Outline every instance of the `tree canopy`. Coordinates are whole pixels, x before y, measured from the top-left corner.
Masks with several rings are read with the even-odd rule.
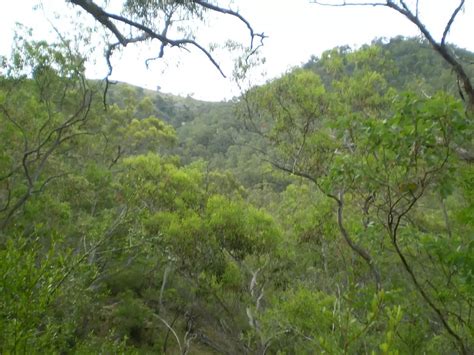
[[[472,353],[474,347],[472,310],[474,299],[474,171],[472,166],[473,136],[472,114],[457,93],[452,66],[430,48],[430,40],[398,38],[375,41],[359,48],[335,47],[263,85],[253,87],[231,102],[209,103],[121,84],[109,86],[107,108],[102,101],[105,83],[86,78],[83,53],[67,40],[49,43],[18,35],[11,57],[5,60],[0,81],[0,353],[18,353],[309,354],[313,353],[352,354]],[[163,16],[203,16],[207,10],[229,15],[248,25],[240,15],[202,1],[125,1],[119,16],[106,7],[112,4],[70,0],[111,30],[117,41],[109,50],[140,40],[157,39],[162,50],[167,46],[195,46],[194,42],[171,42],[171,27],[158,28],[150,19]],[[474,54],[464,50],[463,58],[472,58]],[[461,50],[446,45],[451,54]]]

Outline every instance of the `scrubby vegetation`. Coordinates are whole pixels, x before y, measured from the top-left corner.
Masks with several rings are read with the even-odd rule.
[[[333,49],[265,85],[252,88],[233,102],[209,103],[149,91],[124,84],[112,85],[104,108],[102,83],[86,80],[82,58],[63,45],[20,40],[0,79],[0,353],[121,353],[268,354],[342,353],[421,354],[467,352],[473,347],[474,243],[474,171],[472,165],[472,119],[457,96],[456,82],[450,69],[421,40],[397,38],[387,41],[377,41],[354,51],[347,47]],[[462,55],[473,59],[473,54],[462,50]]]

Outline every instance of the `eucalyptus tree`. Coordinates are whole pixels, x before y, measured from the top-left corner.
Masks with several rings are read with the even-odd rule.
[[[464,260],[470,248],[470,243],[461,232],[454,237],[448,221],[442,232],[435,229],[422,227],[431,201],[439,201],[439,195],[447,196],[460,189],[463,183],[453,180],[453,172],[465,170],[465,162],[459,162],[454,147],[468,143],[472,133],[461,103],[443,93],[427,98],[411,93],[400,93],[389,87],[382,71],[375,70],[377,63],[385,65],[375,46],[349,54],[344,65],[336,53],[323,57],[324,64],[333,79],[326,86],[315,72],[298,69],[261,87],[250,89],[243,98],[241,111],[248,127],[270,144],[268,150],[260,152],[263,158],[279,169],[307,180],[317,188],[322,195],[334,203],[333,213],[341,237],[356,255],[365,262],[372,275],[376,290],[389,290],[396,284],[416,293],[426,306],[423,312],[427,318],[439,322],[443,335],[451,339],[454,348],[463,353],[468,353],[472,342],[469,311],[472,299],[466,286],[466,274],[448,261],[450,257]],[[453,246],[445,249],[442,257],[435,262],[431,257],[439,245],[448,245],[449,239]],[[346,66],[351,69],[351,77],[338,75]],[[366,283],[365,278],[360,278],[358,283]],[[462,307],[458,302],[458,297],[462,298]],[[452,282],[449,290],[445,285]],[[425,263],[431,260],[429,268]],[[441,205],[437,213],[443,210]]]

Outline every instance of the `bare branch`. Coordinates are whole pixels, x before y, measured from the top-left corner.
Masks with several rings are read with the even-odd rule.
[[[39,188],[31,192],[34,193],[41,193],[47,186],[51,181],[61,178],[65,176],[69,175],[69,173],[64,173],[48,177],[41,185]]]
[[[87,12],[91,14],[95,19],[101,23],[111,31],[117,38],[122,45],[126,46],[127,40],[117,28],[110,20],[108,15],[100,6],[96,5],[93,1],[89,0],[68,0],[73,4],[77,5],[83,8]]]
[[[387,6],[387,2],[363,2],[365,3],[357,2],[349,2],[345,1],[338,3],[331,3],[315,0],[310,2],[313,3],[317,5],[331,7],[335,7],[356,6]]]
[[[152,314],[152,315],[162,322],[171,332],[174,336],[177,342],[180,352],[181,355],[183,352],[180,340],[176,332],[168,322],[164,319],[155,313]]]
[[[63,137],[64,133],[73,126],[87,120],[91,106],[92,100],[92,92],[86,91],[83,95],[81,104],[76,111],[67,119],[59,125],[51,130],[42,141],[41,140],[35,148],[28,149],[28,142],[25,134],[25,150],[22,157],[22,163],[23,173],[26,180],[26,190],[10,208],[3,219],[0,223],[0,231],[6,227],[17,210],[21,208],[33,194],[40,192],[51,179],[47,179],[45,184],[35,190],[35,187],[38,182],[43,171],[50,157],[58,148],[63,142],[75,136],[82,134],[86,134],[85,132],[73,133]],[[2,105],[1,109],[9,119],[8,111]],[[39,163],[34,170],[31,165],[34,161]],[[22,127],[17,124],[17,127],[23,132]],[[31,155],[37,156],[34,159],[30,160]],[[17,121],[10,120],[14,123]],[[50,146],[47,145],[51,142]],[[45,149],[44,153],[41,152]]]
[[[237,12],[211,4],[207,2],[199,0],[198,0],[193,1],[197,4],[201,5],[201,6],[212,10],[218,12],[225,14],[228,14],[236,17],[246,25],[250,32],[251,38],[251,44],[250,48],[254,48],[254,41],[255,37],[259,37],[262,41],[266,37],[264,33],[255,33],[252,27],[248,21],[241,15]]]
[[[406,3],[402,0],[400,0],[400,2],[403,8],[404,9],[409,12],[410,12],[410,10]],[[391,3],[393,1],[387,0],[387,3]]]
[[[343,192],[340,192],[337,199],[338,209],[337,216],[338,226],[340,231],[346,242],[350,247],[354,251],[361,257],[363,258],[369,267],[373,275],[376,285],[377,292],[381,289],[381,279],[380,274],[375,264],[373,259],[367,251],[359,245],[354,242],[345,228],[343,222],[343,210],[344,206],[343,197]]]
[[[463,7],[465,2],[465,0],[461,0],[459,5],[458,6],[454,11],[445,28],[441,42],[441,46],[445,47],[445,41],[447,36],[456,17],[460,11]]]
[[[0,213],[1,213],[7,210],[9,206],[11,201],[11,197],[12,193],[8,180],[7,179],[6,184],[7,195],[6,200],[4,205],[1,209],[0,207]]]
[[[404,268],[410,276],[414,285],[422,297],[428,304],[431,308],[438,316],[447,332],[455,339],[458,344],[462,354],[468,355],[469,351],[460,336],[454,330],[449,324],[445,317],[439,308],[433,302],[428,294],[419,282],[413,270],[407,260],[405,256],[401,250],[397,240],[397,233],[395,229],[392,234],[392,242],[395,248],[397,254],[401,261]]]

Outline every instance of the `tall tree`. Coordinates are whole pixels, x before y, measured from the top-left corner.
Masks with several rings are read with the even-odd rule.
[[[470,352],[469,320],[455,310],[456,294],[442,298],[440,291],[449,280],[442,275],[439,280],[434,278],[445,265],[442,261],[434,264],[430,272],[418,266],[418,261],[410,255],[414,247],[412,237],[419,238],[428,233],[411,222],[420,204],[431,200],[433,196],[448,188],[450,172],[461,169],[451,147],[470,140],[470,134],[461,103],[442,93],[428,98],[409,93],[399,93],[389,87],[383,73],[372,70],[374,66],[366,64],[377,62],[377,48],[370,47],[348,56],[346,65],[352,69],[350,77],[335,78],[327,89],[319,77],[311,71],[296,70],[262,87],[252,89],[243,98],[243,114],[253,129],[274,147],[264,152],[275,167],[310,181],[328,198],[334,202],[336,219],[340,234],[354,253],[366,262],[373,276],[378,290],[392,286],[385,281],[396,277],[390,269],[379,272],[383,254],[388,259],[387,248],[397,256],[399,268],[405,272],[406,278],[403,282],[408,289],[414,289],[427,306],[429,313],[434,313],[447,334],[464,355]],[[418,257],[432,254],[432,246],[422,244]],[[327,68],[337,68],[339,58],[335,56]],[[460,277],[459,284],[462,289],[464,282]],[[463,307],[470,308],[468,300]],[[458,253],[451,249],[452,257]],[[428,278],[430,287],[426,286]]]

